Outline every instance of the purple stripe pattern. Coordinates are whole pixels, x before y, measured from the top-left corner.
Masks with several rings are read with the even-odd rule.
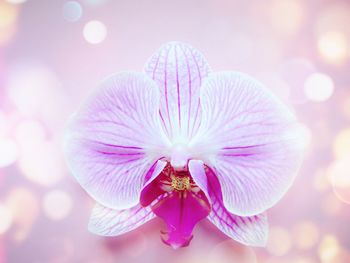
[[[206,195],[211,202],[211,211],[207,218],[224,233],[233,239],[241,243],[252,246],[265,246],[267,241],[268,233],[268,226],[266,213],[261,214],[250,217],[241,217],[228,212],[223,203],[221,188],[218,179],[211,169],[205,168],[205,167],[202,161],[194,160],[189,161],[189,170],[193,179]]]
[[[200,128],[196,136],[194,148],[203,149],[212,156],[209,165],[216,173],[220,182],[223,196],[223,202],[227,210],[234,214],[242,216],[250,216],[262,213],[274,205],[286,192],[291,185],[297,173],[303,155],[304,143],[300,125],[289,109],[284,105],[269,91],[254,79],[241,73],[228,72],[213,73],[202,86],[201,93],[202,119]]]
[[[68,163],[74,176],[83,187],[93,198],[106,207],[118,209],[124,209],[138,204],[139,194],[144,182],[144,177],[158,158],[153,157],[146,154],[149,150],[155,153],[160,149],[164,148],[166,144],[158,118],[159,100],[159,93],[155,83],[142,73],[118,73],[105,80],[98,89],[73,117],[68,129],[65,151]]]
[[[190,46],[186,44],[175,42],[171,42],[161,47],[149,60],[144,69],[145,73],[151,77],[158,85],[161,95],[160,114],[162,117],[162,124],[170,140],[181,137],[189,140],[196,132],[199,126],[201,118],[200,119],[201,112],[199,100],[199,91],[203,79],[208,76],[210,69],[208,64],[202,54]]]
[[[96,204],[92,212],[89,223],[89,230],[93,233],[104,236],[117,236],[133,230],[154,218],[155,216],[150,207],[143,207],[139,204],[134,207],[128,209],[122,210],[116,210],[109,208],[103,206],[99,204]]]

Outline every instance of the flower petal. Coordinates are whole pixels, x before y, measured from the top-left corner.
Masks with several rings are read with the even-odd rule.
[[[160,113],[163,126],[171,140],[175,143],[179,141],[182,142],[188,140],[196,131],[200,123],[200,116],[201,114],[199,100],[199,91],[202,81],[208,74],[210,70],[208,65],[205,59],[201,53],[192,47],[186,44],[177,42],[171,42],[163,46],[151,57],[144,70],[149,76],[157,82],[161,93],[161,102]]]
[[[241,217],[233,214],[228,211],[225,207],[223,203],[222,193],[218,179],[211,169],[208,169],[206,173],[208,180],[208,192],[212,204],[212,208],[211,212],[208,217],[209,221],[210,221],[216,226],[225,234],[235,240],[246,245],[255,246],[265,246],[267,241],[268,235],[268,228],[267,217],[266,212],[258,215],[247,217]]]
[[[266,213],[250,217],[242,217],[234,215],[226,210],[223,204],[220,185],[217,178],[211,169],[206,169],[202,161],[194,160],[189,160],[189,170],[192,177],[195,182],[207,196],[208,200],[210,200],[212,209],[207,218],[225,234],[235,240],[246,245],[258,246],[262,246],[266,245],[268,228]]]
[[[190,146],[195,148],[198,154],[203,156],[214,170],[220,182],[223,195],[223,202],[225,206],[231,213],[242,216],[248,216],[260,214],[275,204],[285,193],[292,183],[300,165],[304,146],[301,129],[294,116],[276,97],[259,83],[250,77],[239,73],[227,72],[211,75],[204,84],[201,90],[202,120],[200,129]]]
[[[154,218],[155,216],[150,207],[143,207],[138,205],[129,209],[123,210],[116,210],[105,207],[99,204],[96,204],[92,212],[89,223],[89,229],[92,233],[104,236],[117,236],[125,233],[135,229],[145,223]]]
[[[220,230],[226,235],[235,240],[245,245],[252,246],[257,246],[261,247],[266,246],[268,235],[268,228],[267,217],[266,213],[248,217],[241,217],[233,214],[227,211],[222,203],[218,203],[214,202],[213,207],[211,212],[208,216],[208,220],[210,221]]]
[[[67,161],[73,174],[86,191],[98,202],[107,207],[118,209],[125,209],[135,206],[139,201],[140,192],[146,175],[156,161],[163,155],[162,150],[167,142],[164,136],[159,120],[159,92],[154,82],[145,75],[140,73],[118,73],[105,80],[97,91],[73,118],[68,129],[65,149]]]

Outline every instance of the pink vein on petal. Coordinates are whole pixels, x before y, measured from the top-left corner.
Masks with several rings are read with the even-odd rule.
[[[178,102],[177,100],[178,108],[178,119],[180,130],[181,128],[181,107],[180,92],[180,88],[178,70],[178,65],[177,50],[177,46],[175,46],[174,51],[175,60],[176,66],[176,78],[177,92]]]
[[[185,58],[187,68],[188,76],[189,94],[189,108],[188,112],[187,129],[187,134],[189,134],[189,130],[191,115],[191,110],[192,104],[191,106],[192,98],[192,87],[191,74],[189,62],[187,55],[182,46],[179,46]]]
[[[165,59],[164,76],[164,83],[165,97],[167,110],[168,120],[170,127],[170,131],[172,134],[172,125],[170,117],[168,101],[168,90],[167,75],[168,57],[171,49],[169,48],[166,55]]]
[[[198,62],[194,54],[193,53],[192,49],[191,52],[192,57],[197,69],[199,78],[199,86],[203,85],[202,84],[202,78],[199,65],[198,66]],[[191,134],[190,136],[192,137],[195,127],[196,126],[194,126],[197,120],[198,115],[200,107],[200,100],[198,100],[198,103],[196,113],[194,118],[193,125],[192,129]],[[187,57],[186,55],[186,59],[188,59]]]

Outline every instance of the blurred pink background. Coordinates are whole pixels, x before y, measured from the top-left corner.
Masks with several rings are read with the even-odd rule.
[[[66,262],[107,263],[111,262],[238,263],[264,262],[271,263],[325,263],[350,262],[350,38],[350,2],[345,0],[268,0],[264,1],[222,0],[115,0],[82,0],[78,1],[40,0],[0,0],[0,262],[48,262],[61,263]],[[304,163],[294,185],[278,205],[269,210],[270,233],[267,248],[249,248],[230,240],[204,220],[196,227],[191,247],[175,251],[161,243],[158,231],[164,227],[159,219],[121,237],[104,238],[90,234],[86,228],[93,202],[68,172],[61,153],[64,126],[68,117],[102,78],[114,72],[127,70],[140,71],[150,55],[164,43],[174,40],[187,42],[202,51],[215,71],[224,70],[244,71],[263,82],[293,109],[305,127],[310,142]]]

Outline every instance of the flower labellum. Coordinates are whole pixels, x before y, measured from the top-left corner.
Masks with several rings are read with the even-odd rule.
[[[272,93],[256,80],[244,74],[236,72],[224,72],[212,73],[203,55],[189,45],[177,42],[171,42],[163,46],[150,58],[144,69],[144,73],[128,72],[117,73],[104,80],[96,91],[71,119],[66,135],[65,150],[67,161],[74,176],[84,189],[97,203],[90,218],[89,229],[94,233],[106,236],[116,236],[131,231],[157,216],[163,220],[166,228],[162,233],[163,242],[175,248],[188,246],[193,237],[193,230],[197,223],[206,218],[225,234],[238,242],[253,246],[264,246],[267,239],[267,222],[266,211],[281,199],[293,182],[301,162],[304,143],[300,125],[293,114]]]

